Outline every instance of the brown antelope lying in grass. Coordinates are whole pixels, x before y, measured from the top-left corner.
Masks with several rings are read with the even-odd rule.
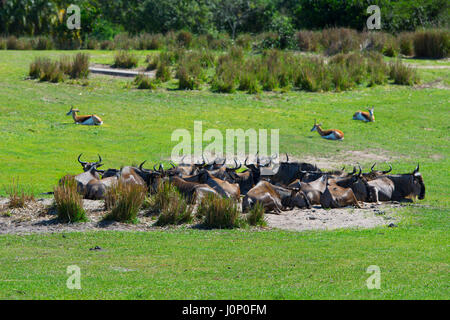
[[[322,138],[332,140],[343,140],[344,138],[344,133],[341,131],[336,129],[324,130],[321,128],[322,124],[317,124],[315,119],[313,129],[312,127],[311,132],[316,131],[320,134]]]
[[[366,122],[373,122],[375,121],[374,112],[374,107],[368,109],[368,112],[358,111],[353,115],[353,120],[360,120]]]
[[[98,116],[93,114],[94,115],[77,115],[77,112],[79,112],[79,109],[75,109],[74,110],[73,105],[70,110],[66,115],[68,116],[72,115],[73,118],[76,124],[89,125],[102,125],[103,123],[102,119]]]

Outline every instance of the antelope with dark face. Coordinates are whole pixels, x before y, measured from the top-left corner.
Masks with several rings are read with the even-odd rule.
[[[311,132],[316,131],[319,133],[322,138],[330,140],[337,140],[339,141],[344,139],[344,134],[341,130],[335,129],[324,130],[321,128],[322,124],[317,124],[315,119],[313,129],[312,127]]]
[[[367,180],[372,180],[391,172],[392,170],[392,166],[389,164],[388,164],[390,168],[389,170],[374,170],[376,163],[374,163],[371,168],[371,172],[367,173],[363,173],[364,178]]]
[[[375,122],[374,112],[374,108],[372,105],[372,108],[368,109],[368,112],[360,111],[355,112],[353,116],[353,120],[358,120],[366,122]]]
[[[72,115],[73,119],[76,124],[87,125],[102,125],[103,123],[102,119],[98,116],[94,114],[90,115],[78,115],[79,109],[75,109],[72,107],[66,115],[68,116]]]

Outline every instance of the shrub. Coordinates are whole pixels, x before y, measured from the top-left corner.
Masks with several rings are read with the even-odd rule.
[[[192,34],[188,31],[181,30],[183,31],[179,31],[177,35],[177,42],[178,46],[188,49],[190,47],[192,40]]]
[[[388,41],[386,41],[386,42],[383,49],[383,54],[386,56],[391,57],[395,57],[397,56],[400,49],[396,39],[394,37],[390,36]]]
[[[133,68],[137,66],[138,60],[137,56],[134,54],[128,51],[121,50],[115,54],[113,67],[120,68]]]
[[[163,47],[163,43],[162,36],[161,34],[152,34],[142,33],[137,39],[137,48],[140,50],[157,50]]]
[[[258,79],[253,68],[249,67],[241,71],[239,75],[239,85],[238,89],[243,91],[247,91],[247,93],[252,94],[253,94],[257,93],[261,91],[261,87]]]
[[[235,43],[237,44],[235,45],[247,51],[251,49],[252,47],[252,41],[253,39],[251,35],[249,34],[240,34],[236,39]]]
[[[320,44],[319,45],[320,39],[320,33],[313,31],[298,31],[296,34],[297,48],[302,51],[316,52],[319,50]]]
[[[35,200],[33,192],[25,191],[24,187],[19,185],[18,180],[13,180],[10,186],[5,189],[7,190],[5,190],[9,200],[8,203],[8,207],[11,208],[22,208],[24,207],[26,202]]]
[[[178,192],[175,186],[170,183],[166,181],[164,182],[160,182],[157,187],[156,193],[151,196],[148,205],[150,209],[150,213],[159,213],[166,208],[169,204],[172,198],[177,196]]]
[[[407,56],[411,56],[414,54],[413,35],[412,33],[401,33],[398,37],[399,41],[400,53],[403,55]]]
[[[132,223],[136,222],[138,212],[144,202],[147,191],[147,187],[133,183],[126,183],[120,180],[107,191],[105,198],[105,207],[112,210],[104,219]]]
[[[239,227],[241,223],[239,216],[240,215],[237,203],[232,199],[221,198],[214,195],[209,195],[203,198],[197,210],[197,215],[204,217],[203,223],[205,227],[214,228],[230,228]]]
[[[0,50],[4,50],[7,49],[7,42],[4,38],[0,38]]]
[[[73,61],[71,65],[71,69],[69,74],[72,79],[84,78],[88,78],[87,77],[89,73],[89,54],[79,53],[74,56]]]
[[[180,194],[177,190],[172,189],[168,196],[168,201],[162,206],[156,225],[160,226],[169,225],[175,225],[192,222],[193,217],[192,210],[193,210],[184,196]]]
[[[68,222],[76,222],[87,221],[86,213],[83,208],[82,196],[77,192],[77,183],[73,176],[64,176],[61,180],[57,187],[54,188],[54,199],[57,213],[58,217],[61,221]]]
[[[434,29],[436,30],[427,30],[416,32],[414,36],[414,52],[417,57],[428,58],[433,58],[437,59],[449,57],[450,45],[450,31],[444,30]]]
[[[130,38],[128,34],[124,33],[120,33],[122,34],[117,34],[114,38],[114,47],[118,49],[127,51],[128,50],[137,48],[137,47],[135,39]]]
[[[103,50],[113,50],[115,49],[115,45],[113,41],[109,40],[103,40],[105,41],[100,42],[100,49]]]
[[[346,28],[332,28],[330,29],[324,29],[321,34],[321,43],[325,50],[325,55],[333,55],[339,53],[347,53],[351,51],[358,50],[360,42],[360,35],[354,30]]]
[[[46,37],[39,37],[33,41],[32,44],[34,50],[49,50],[53,49],[54,45],[52,40]]]
[[[415,69],[404,64],[399,60],[396,61],[389,64],[390,70],[389,75],[392,80],[394,80],[394,84],[405,85],[414,85],[414,84],[419,82],[419,77]]]
[[[100,46],[99,42],[97,40],[93,39],[88,39],[90,40],[87,40],[86,44],[86,48],[90,50],[95,50],[99,48]]]
[[[47,58],[43,58],[37,57],[30,65],[29,72],[29,76],[33,79],[39,79],[42,69],[43,63],[44,65],[44,60],[50,60]]]
[[[156,85],[155,84],[150,77],[147,76],[143,74],[138,74],[135,79],[134,82],[138,89],[149,89],[153,90],[156,89]]]
[[[254,226],[265,226],[268,224],[267,223],[264,218],[265,209],[262,203],[258,201],[249,211],[247,214],[246,219],[248,224]]]
[[[63,81],[64,77],[64,74],[60,68],[58,62],[43,58],[41,62],[40,66],[38,67],[40,71],[39,77],[40,81],[47,81],[54,82],[54,83]]]
[[[156,78],[163,82],[169,81],[172,78],[171,71],[170,67],[166,59],[161,59],[161,55],[160,58],[156,71]]]
[[[6,41],[6,46],[8,50],[21,50],[23,49],[23,45],[21,41],[14,36],[9,36]]]
[[[383,57],[379,54],[373,53],[368,55],[367,68],[368,86],[381,85],[387,83],[389,69],[388,65],[384,62]]]

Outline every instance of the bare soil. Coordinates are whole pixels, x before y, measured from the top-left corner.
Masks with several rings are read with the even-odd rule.
[[[58,220],[56,214],[52,208],[53,199],[39,199],[33,202],[28,202],[24,208],[8,209],[8,199],[0,197],[0,234],[20,234],[93,231],[109,230],[124,231],[145,231],[160,230],[164,228],[154,226],[155,217],[147,216],[143,210],[138,217],[139,223],[131,224],[108,221],[102,221],[105,214],[103,201],[83,200],[84,207],[87,213],[89,221],[81,223],[63,223]],[[362,209],[351,208],[331,209],[327,210],[317,207],[310,209],[299,209],[283,212],[279,215],[271,214],[265,214],[269,229],[273,228],[296,231],[311,230],[330,230],[344,228],[371,228],[395,222],[395,218],[391,217],[392,209],[402,206],[397,203],[386,203],[379,206],[366,203]],[[198,224],[193,224],[186,227],[198,227]]]

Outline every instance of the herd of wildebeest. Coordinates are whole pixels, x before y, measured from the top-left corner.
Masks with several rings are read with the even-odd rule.
[[[166,181],[171,183],[193,203],[209,194],[242,201],[242,209],[245,213],[258,202],[263,204],[266,212],[278,213],[282,210],[288,210],[294,208],[309,208],[313,205],[319,205],[324,208],[337,208],[349,206],[361,207],[361,202],[371,202],[413,200],[417,197],[423,200],[425,196],[425,187],[422,176],[419,171],[419,164],[411,173],[401,174],[390,174],[392,166],[387,170],[375,170],[375,163],[368,172],[363,172],[359,164],[350,172],[345,171],[345,167],[340,170],[330,171],[323,171],[313,164],[289,160],[287,153],[286,160],[276,163],[277,156],[261,157],[256,155],[254,162],[250,163],[247,156],[244,163],[245,170],[236,158],[232,167],[227,166],[225,159],[216,159],[211,162],[204,159],[198,163],[185,163],[182,158],[178,164],[170,163],[170,168],[166,169],[162,164],[156,165],[151,169],[144,168],[146,160],[138,166],[125,166],[119,169],[98,169],[103,165],[101,156],[97,162],[82,162],[80,153],[78,160],[84,172],[74,176],[78,190],[86,199],[100,200],[104,198],[109,188],[118,182],[139,184],[147,187],[150,193],[156,193],[159,182]]]

